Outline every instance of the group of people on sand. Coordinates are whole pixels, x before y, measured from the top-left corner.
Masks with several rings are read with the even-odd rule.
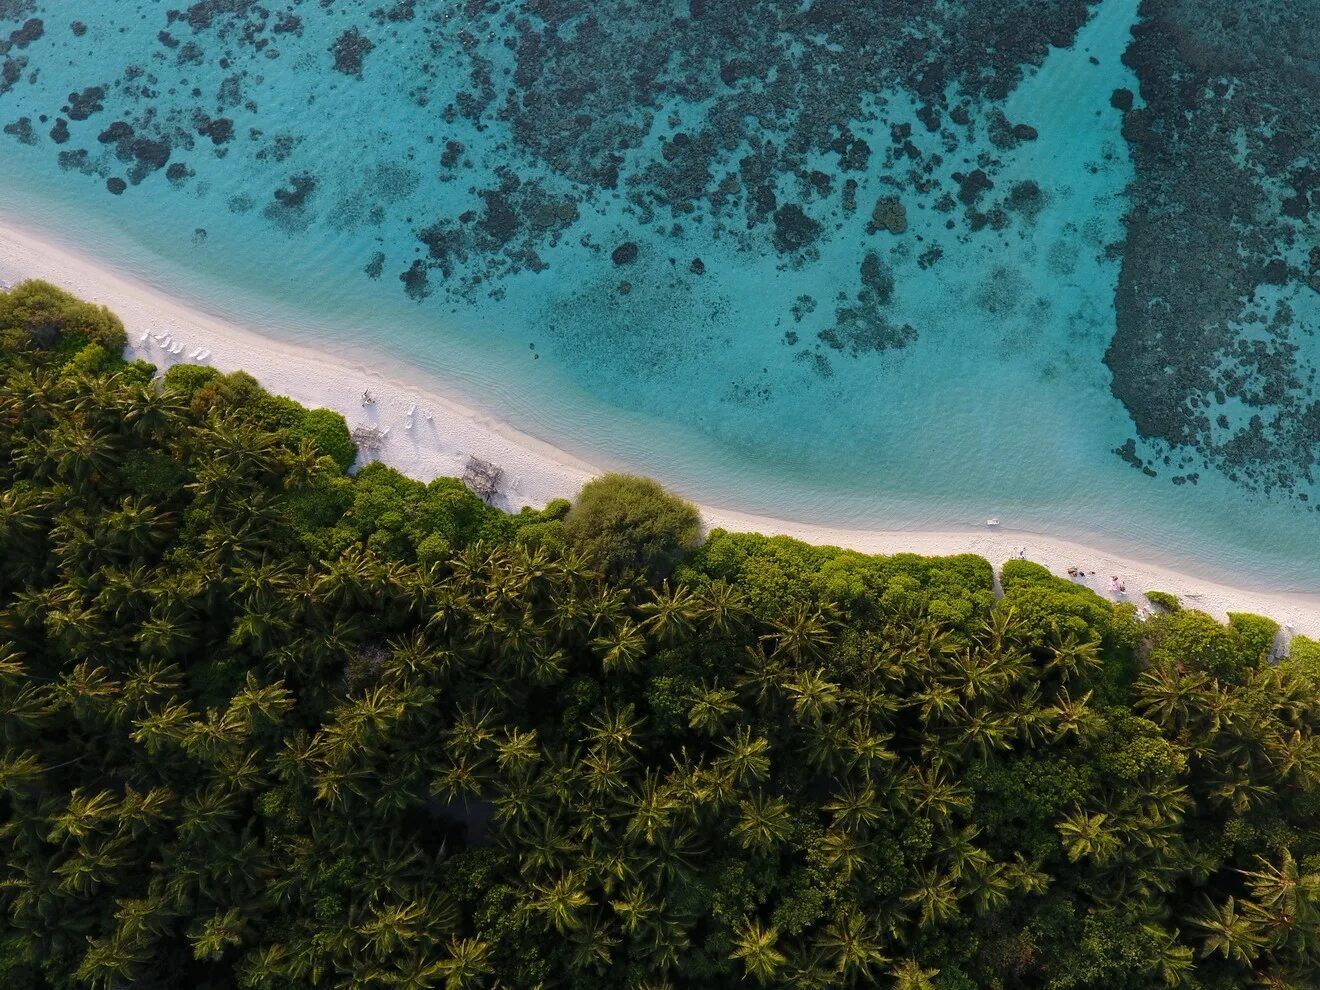
[[[1085,569],[1074,566],[1068,566],[1067,571],[1068,576],[1075,580],[1080,580],[1084,582],[1088,577],[1095,577],[1096,571],[1087,572]],[[1126,594],[1126,588],[1125,584],[1118,575],[1112,575],[1109,589],[1111,593],[1120,594]]]
[[[1111,575],[1111,579],[1109,589],[1112,594],[1119,597],[1126,596],[1127,592],[1125,582],[1117,575]],[[1092,571],[1088,572],[1082,568],[1074,566],[1069,566],[1066,571],[1070,578],[1084,582],[1090,577],[1094,577],[1096,572]],[[1149,609],[1143,604],[1138,611],[1138,618],[1144,622],[1150,615]]]

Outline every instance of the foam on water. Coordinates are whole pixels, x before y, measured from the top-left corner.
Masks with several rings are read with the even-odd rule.
[[[163,3],[122,3],[79,12],[87,31],[71,33],[67,3],[15,0],[0,15],[43,18],[44,36],[21,47],[25,75],[0,94],[0,117],[30,122],[0,147],[3,211],[213,311],[300,342],[406,366],[525,430],[597,463],[647,472],[694,496],[735,509],[857,527],[948,527],[997,516],[1012,527],[1101,542],[1251,585],[1320,588],[1312,503],[1236,483],[1140,440],[1104,361],[1112,340],[1131,159],[1111,93],[1140,86],[1122,61],[1139,0],[1102,0],[1066,48],[1053,48],[1002,100],[969,102],[976,118],[928,128],[917,94],[896,86],[871,92],[849,130],[872,149],[867,168],[839,171],[835,155],[808,148],[799,170],[767,179],[779,205],[801,203],[818,231],[757,227],[703,212],[662,209],[628,188],[594,187],[530,158],[504,112],[441,113],[440,106],[495,100],[516,78],[515,41],[532,30],[511,18],[488,37],[467,37],[448,5],[368,18],[369,3],[315,11],[302,5],[299,29],[266,33],[270,46],[207,48],[236,4],[166,20]],[[675,89],[630,117],[638,132],[613,163],[625,177],[684,155],[675,137],[709,130],[714,100]],[[131,106],[143,134],[143,104],[175,126],[198,130],[196,92],[221,94],[207,113],[232,120],[233,138],[173,147],[174,179],[142,167],[130,144],[105,130]],[[104,85],[106,106],[67,143],[53,144],[48,117],[87,86]],[[1320,294],[1279,289],[1304,325],[1320,325]],[[328,64],[359,23],[374,47],[334,71]],[[989,110],[1032,129],[1034,138],[994,138]],[[884,196],[901,204],[905,222],[883,230],[871,208]],[[1229,396],[1217,411],[1238,424],[1257,412]],[[943,105],[958,106],[965,81],[947,80]],[[622,243],[636,244],[636,259],[617,265],[611,256]],[[1295,343],[1311,359],[1318,353],[1309,333]],[[107,193],[107,179],[129,179],[121,196]],[[848,179],[854,206],[838,205]],[[978,192],[977,169],[993,186]]]

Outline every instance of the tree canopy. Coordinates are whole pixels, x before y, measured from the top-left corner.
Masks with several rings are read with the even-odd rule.
[[[43,314],[0,300],[0,988],[653,988],[882,986],[910,990],[1315,987],[1320,957],[1320,691],[1314,642],[1275,665],[1265,655],[1269,621],[1239,615],[1226,627],[1188,608],[1139,622],[1133,612],[1023,563],[1004,567],[1002,600],[981,558],[877,557],[720,530],[695,549],[686,512],[669,506],[625,548],[618,528],[592,553],[591,530],[630,517],[603,498],[505,516],[447,478],[423,485],[377,464],[346,474],[339,425],[262,392],[250,377],[176,368],[161,380],[116,356],[113,319],[45,290]],[[667,506],[660,490],[612,481],[627,503]]]
[[[611,578],[639,575],[655,580],[668,576],[684,554],[695,546],[700,536],[700,519],[695,506],[667,492],[652,479],[620,474],[607,474],[584,485],[576,502],[564,518],[564,530],[571,547],[589,563]]]

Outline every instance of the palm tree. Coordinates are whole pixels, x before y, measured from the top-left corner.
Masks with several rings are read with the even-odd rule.
[[[1010,864],[994,862],[986,859],[973,859],[963,870],[962,885],[959,894],[960,898],[970,898],[978,914],[985,915],[1002,909],[1008,905],[1014,886],[1014,873]]]
[[[135,970],[146,963],[151,957],[150,945],[119,938],[88,938],[87,950],[74,974],[75,978],[95,988],[111,988],[134,982]]]
[[[847,880],[866,863],[869,851],[869,844],[857,834],[837,828],[827,830],[820,842],[821,856],[827,865],[839,872],[843,879]]]
[[[573,967],[580,971],[594,970],[599,973],[607,970],[612,961],[612,954],[619,940],[604,924],[598,921],[593,921],[578,928],[571,937]]]
[[[690,694],[689,727],[708,735],[712,735],[719,731],[725,718],[738,710],[735,691],[703,682],[697,687]]]
[[[633,814],[627,826],[625,834],[630,837],[642,836],[648,844],[656,842],[657,836],[670,827],[674,814],[679,808],[679,802],[666,784],[662,782],[656,771],[647,771],[632,802]]]
[[[563,873],[563,867],[577,850],[577,846],[558,817],[544,817],[534,824],[519,828],[502,843],[519,861],[519,869],[526,875]]]
[[[769,743],[763,736],[753,736],[750,726],[740,726],[733,737],[726,737],[720,745],[721,755],[716,762],[716,767],[727,772],[738,786],[742,786],[763,781],[768,777],[770,768]]]
[[[763,925],[758,919],[748,918],[736,927],[733,933],[733,951],[730,958],[742,960],[747,974],[754,977],[760,984],[770,982],[787,961],[787,956],[776,947],[779,932],[776,928]]]
[[[833,612],[836,608],[831,602],[814,609],[800,601],[792,607],[784,619],[773,623],[774,633],[762,636],[761,640],[773,640],[775,644],[774,654],[783,654],[798,660],[810,660],[822,655],[834,641],[834,636],[829,627],[826,617],[826,612]]]
[[[48,436],[45,451],[40,455],[45,464],[41,466],[55,478],[70,481],[76,488],[83,488],[92,483],[98,481],[114,469],[119,453],[115,439],[108,430],[92,428],[76,421],[65,421]]]
[[[741,666],[736,686],[748,696],[762,709],[770,708],[779,698],[781,686],[785,679],[785,670],[782,660],[776,656],[769,656],[764,652],[763,644],[759,643],[746,649],[744,662]]]
[[[806,722],[819,722],[839,704],[842,694],[839,686],[825,677],[823,668],[819,668],[814,671],[804,671],[789,678],[785,684],[786,692],[792,700],[794,711],[799,720]]]
[[[955,918],[959,911],[959,893],[953,877],[934,870],[919,870],[916,875],[917,887],[904,896],[904,900],[919,907],[921,916],[921,925],[925,927],[934,924],[940,924]]]
[[[991,865],[989,854],[974,843],[981,831],[980,826],[968,824],[955,832],[947,833],[939,849],[940,856],[949,875],[956,879],[961,879],[965,872],[974,872],[986,869]]]
[[[1244,910],[1267,931],[1272,945],[1295,944],[1300,952],[1313,952],[1320,947],[1320,872],[1303,873],[1289,849],[1284,847],[1277,866],[1258,856],[1260,868],[1254,871],[1242,871],[1252,891],[1252,897],[1244,903]]]
[[[1153,963],[1165,985],[1171,988],[1185,986],[1192,980],[1195,969],[1192,950],[1178,942],[1178,932],[1169,932],[1160,925],[1145,924],[1142,931],[1156,944],[1158,954]]]
[[[721,579],[716,579],[707,585],[700,597],[704,627],[709,633],[720,636],[734,636],[743,629],[747,616],[747,605],[745,597],[737,587]]]
[[[218,912],[199,926],[195,926],[189,934],[189,940],[192,944],[195,958],[210,961],[219,961],[228,949],[241,944],[245,922],[237,907],[232,907],[224,912]]]
[[[646,638],[642,631],[628,619],[624,618],[616,627],[592,641],[592,645],[600,659],[604,672],[634,670],[646,654],[647,646]]]
[[[914,766],[909,769],[909,788],[912,802],[916,810],[935,823],[945,822],[956,812],[968,812],[972,806],[972,794],[968,788],[952,779],[939,762],[926,766]]]
[[[567,934],[583,925],[583,911],[593,904],[585,889],[585,877],[572,871],[562,874],[557,880],[544,884],[533,885],[535,896],[530,905],[530,909],[543,916],[560,935]]]
[[[1121,843],[1110,815],[1104,812],[1089,813],[1080,807],[1074,807],[1056,827],[1060,834],[1069,861],[1074,863],[1083,857],[1087,857],[1099,865],[1105,864],[1114,858],[1121,849]]]
[[[669,883],[687,881],[696,873],[704,850],[695,830],[691,828],[677,828],[656,833],[654,841],[646,855],[648,864],[662,882]]]
[[[874,787],[870,782],[860,784],[849,779],[843,786],[823,808],[832,814],[836,825],[850,831],[864,830],[875,825],[881,819],[882,811]]]
[[[676,967],[691,948],[691,942],[688,932],[689,922],[676,916],[663,914],[648,923],[644,945],[644,949],[650,966],[663,972]]]
[[[641,884],[633,882],[629,885],[620,897],[609,902],[610,907],[615,911],[624,932],[631,935],[642,929],[650,919],[658,915],[662,907]]]
[[[629,704],[615,712],[608,706],[598,715],[587,723],[585,738],[604,751],[622,756],[630,756],[638,750],[640,745],[636,737],[644,721],[639,717],[635,717],[635,705]]]
[[[660,589],[654,592],[653,601],[641,605],[638,610],[647,617],[642,626],[658,645],[667,645],[689,636],[693,630],[695,621],[701,616],[703,609],[700,601],[684,586],[671,587],[667,580]]]
[[[1231,897],[1221,904],[1216,904],[1207,897],[1204,901],[1202,913],[1187,918],[1192,927],[1201,933],[1202,946],[1200,955],[1205,956],[1218,952],[1226,959],[1231,959],[1248,966],[1252,965],[1260,953],[1265,941],[1258,923],[1250,917],[1238,912],[1235,899]]]
[[[856,907],[850,907],[835,916],[816,940],[816,944],[831,961],[834,974],[848,986],[861,981],[871,983],[873,967],[891,962],[883,953],[876,934]]]
[[[941,971],[937,968],[924,968],[915,959],[907,958],[892,967],[890,973],[893,979],[893,990],[936,990],[935,978]]]
[[[1162,725],[1180,728],[1185,727],[1198,709],[1202,708],[1209,700],[1210,677],[1200,671],[1183,671],[1171,665],[1160,665],[1142,673],[1134,685],[1137,695],[1135,707]]]
[[[781,798],[758,793],[740,803],[740,816],[733,828],[733,835],[737,837],[743,848],[769,850],[788,839],[792,823],[791,813],[787,802]]]

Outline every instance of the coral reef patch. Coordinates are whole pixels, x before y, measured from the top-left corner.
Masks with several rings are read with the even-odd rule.
[[[1208,464],[1234,480],[1267,491],[1289,492],[1314,483],[1320,440],[1320,405],[1314,349],[1299,346],[1317,331],[1320,312],[1310,285],[1320,221],[1320,36],[1313,6],[1288,0],[1264,0],[1245,6],[1233,0],[1144,0],[1132,43],[1123,57],[1140,79],[1141,106],[1122,89],[1113,95],[1136,169],[1116,301],[1117,331],[1105,359],[1113,373],[1113,393],[1128,407],[1141,437],[1170,449],[1180,465]]]

